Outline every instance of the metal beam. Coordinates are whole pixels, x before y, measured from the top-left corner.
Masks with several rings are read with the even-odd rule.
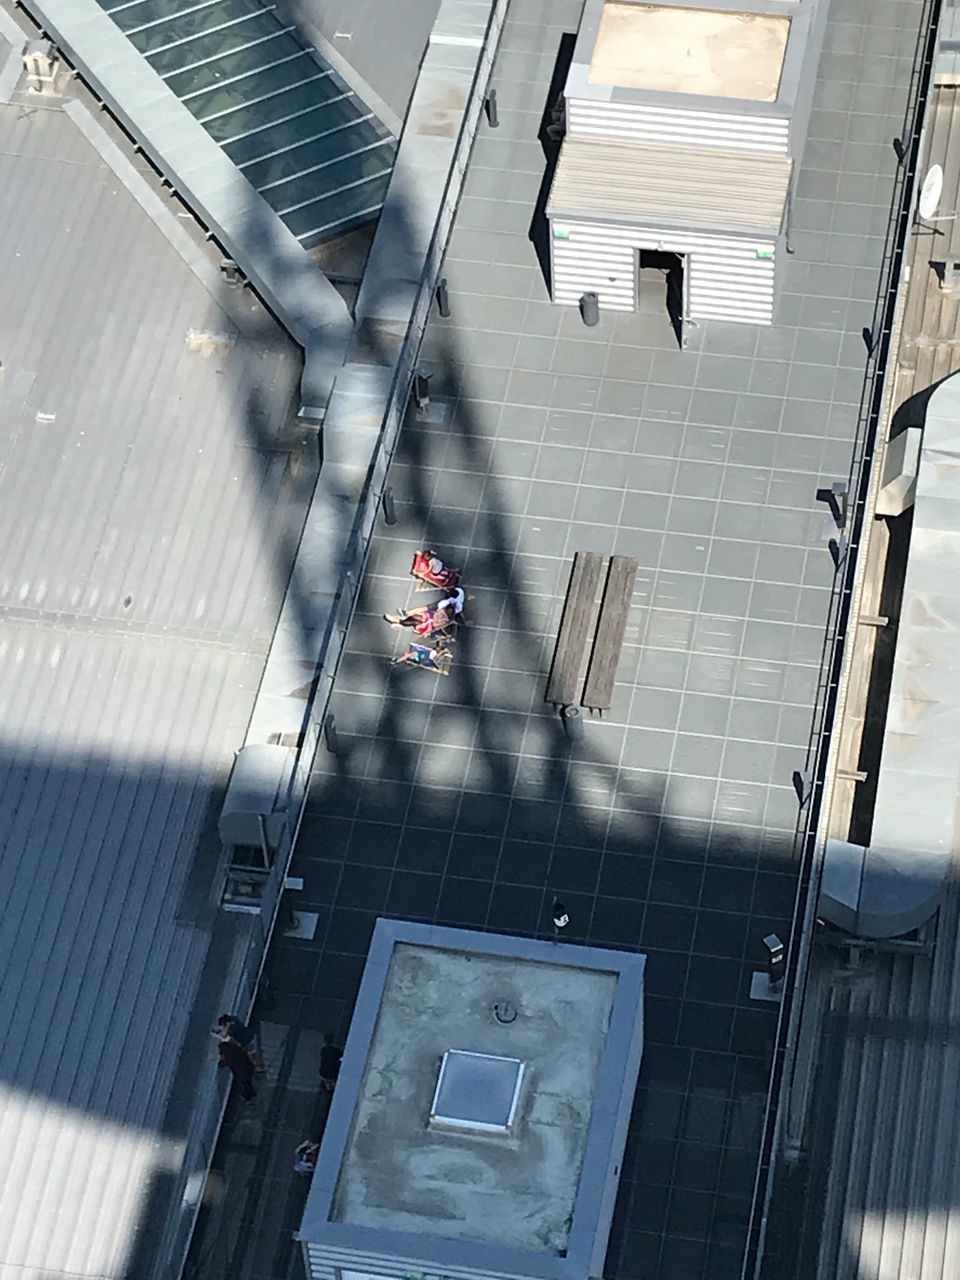
[[[130,29],[119,28],[129,37],[176,20],[194,13],[210,8],[216,4],[220,3],[220,0],[201,0],[201,2],[188,8],[164,16]]]
[[[240,45],[228,50],[222,51],[170,71],[161,74],[162,79],[167,80],[176,76],[208,65],[221,59],[257,46],[275,39],[282,34],[288,34],[296,30],[293,25],[288,25],[266,35]]]
[[[385,174],[391,172],[389,167],[374,174],[368,175],[354,182],[338,187],[331,191],[321,192],[309,199],[276,211],[279,217],[284,218],[294,212],[323,200],[333,198],[343,192],[357,188],[379,179]]]
[[[289,114],[274,121],[267,122],[227,139],[219,139],[219,145],[224,148],[246,138],[288,122],[321,109],[330,102],[339,100],[352,95],[343,94],[336,98],[329,99],[323,103],[316,103],[296,112]]]
[[[216,26],[199,31],[170,42],[155,49],[139,51],[147,59],[159,54],[189,43],[196,39],[208,36],[246,22],[252,19],[262,17],[264,13],[269,13],[276,9],[276,4],[267,4],[260,10],[251,12],[227,21]],[[133,33],[127,32],[123,34],[129,35]]]
[[[331,69],[327,71],[321,71],[296,83],[246,101],[238,103],[231,107],[207,116],[197,117],[200,123],[205,125],[216,120],[223,118],[239,110],[250,108],[299,88],[306,84],[328,78],[333,74]],[[207,92],[216,92],[215,87]]]
[[[193,91],[184,95],[178,95],[181,102],[185,102],[208,93],[221,89],[268,70],[303,57],[309,54],[308,49],[301,49],[296,53],[280,58],[251,70]]]
[[[256,188],[261,193],[296,180],[302,177],[322,170],[330,166],[392,143],[392,139],[386,138],[323,162],[298,171],[290,176],[278,179]]]

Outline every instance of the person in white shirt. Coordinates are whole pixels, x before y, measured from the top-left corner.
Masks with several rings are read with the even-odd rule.
[[[463,588],[458,587],[450,596],[439,602],[437,608],[446,610],[449,615],[453,617],[458,617],[462,613],[466,597]]]

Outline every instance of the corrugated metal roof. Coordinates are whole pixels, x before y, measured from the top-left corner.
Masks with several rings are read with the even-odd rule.
[[[956,1085],[960,1016],[960,976],[957,945],[960,932],[960,903],[954,876],[940,912],[934,956],[872,954],[861,968],[822,974],[824,1008],[808,1032],[819,1040],[818,1076],[810,1129],[808,1163],[814,1195],[808,1207],[807,1239],[798,1274],[818,1280],[945,1280],[960,1273],[960,1097]]]
[[[636,221],[646,218],[691,225],[777,233],[782,221],[791,169],[790,158],[702,148],[682,148],[614,142],[568,136],[564,141],[548,204],[550,216],[594,215]]]
[[[298,352],[247,294],[221,306],[67,115],[50,105],[0,107],[0,240],[5,250],[0,318],[0,723],[0,1006],[5,1011],[0,1050],[0,1275],[22,1279],[127,1276],[130,1249],[138,1248],[135,1275],[154,1274],[139,1232],[147,1219],[158,1235],[179,1201],[184,1129],[166,1134],[177,1075],[195,1104],[212,1085],[205,1020],[222,997],[228,958],[248,927],[243,917],[224,918],[215,910],[220,849],[210,820],[247,722],[289,570],[305,498],[275,442],[289,415],[299,376]],[[215,925],[227,944],[220,961],[208,960]]]
[[[920,235],[913,240],[892,409],[898,411],[937,382],[941,384],[927,403],[924,445],[898,629],[889,708],[873,818],[872,843],[901,851],[899,871],[907,907],[918,890],[910,881],[912,859],[933,847],[943,858],[944,890],[936,921],[933,955],[866,952],[861,964],[841,965],[827,948],[816,950],[803,1037],[818,1057],[809,1116],[806,1159],[811,1187],[799,1274],[822,1280],[940,1280],[960,1274],[960,1093],[957,1088],[957,1064],[960,1059],[960,837],[957,830],[956,602],[950,598],[960,543],[957,513],[957,303],[939,287],[931,261],[931,237]],[[960,105],[955,87],[936,87],[926,123],[927,148],[922,168],[940,162],[945,170],[943,210],[954,210],[960,175],[957,147]],[[950,261],[960,248],[956,223],[945,223],[935,255]]]

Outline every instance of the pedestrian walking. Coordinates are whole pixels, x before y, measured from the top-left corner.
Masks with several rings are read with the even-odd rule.
[[[326,1032],[324,1037],[320,1055],[319,1073],[321,1080],[321,1087],[328,1092],[332,1093],[338,1077],[343,1053],[343,1049],[335,1045],[332,1033]]]
[[[257,1095],[253,1086],[254,1066],[249,1054],[241,1046],[231,1039],[223,1038],[219,1046],[219,1060],[218,1068],[226,1067],[230,1072],[241,1098],[246,1102],[254,1100]]]
[[[265,1071],[265,1065],[259,1049],[259,1038],[256,1032],[235,1015],[226,1013],[219,1016],[217,1026],[217,1033],[223,1038],[232,1040],[248,1053],[257,1071]]]

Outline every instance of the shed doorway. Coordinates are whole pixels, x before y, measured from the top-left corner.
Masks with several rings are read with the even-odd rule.
[[[637,310],[640,314],[666,316],[680,347],[684,346],[684,321],[687,314],[687,272],[686,255],[661,250],[639,249],[637,265]]]

